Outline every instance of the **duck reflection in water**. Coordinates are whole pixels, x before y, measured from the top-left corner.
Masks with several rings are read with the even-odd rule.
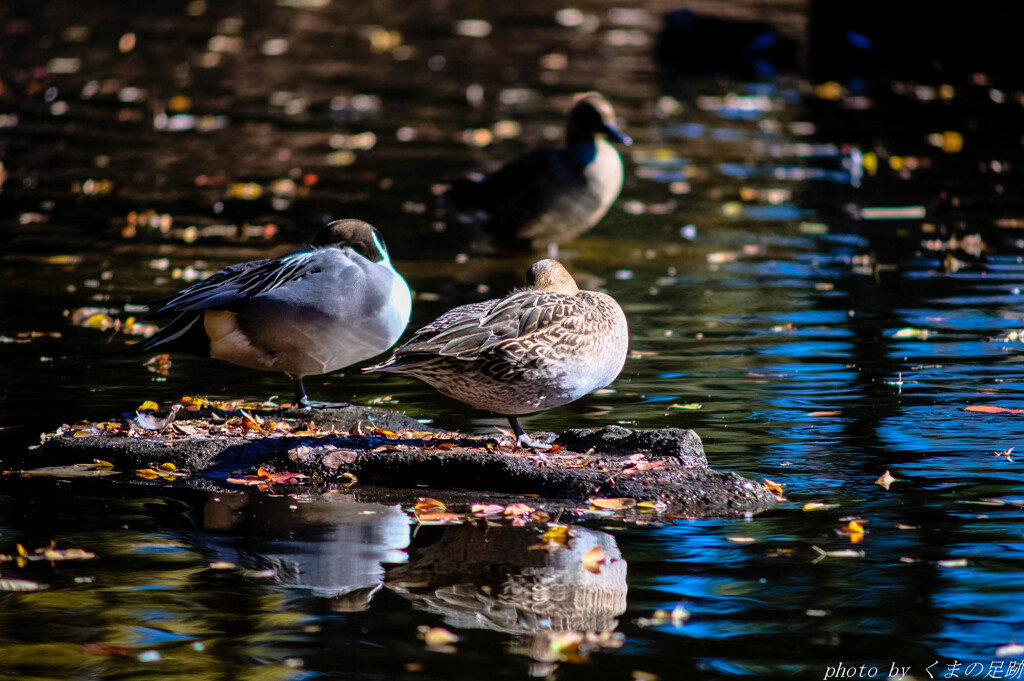
[[[618,625],[618,617],[627,609],[627,566],[612,535],[575,526],[570,541],[555,551],[530,549],[542,540],[536,528],[493,525],[486,528],[464,525],[441,528],[422,528],[416,537],[419,543],[432,531],[441,531],[440,537],[428,546],[412,547],[408,564],[389,567],[384,578],[387,588],[441,615],[451,627],[489,629],[517,635],[517,648],[536,661],[535,676],[550,672],[550,636],[565,632],[613,632]],[[583,555],[599,546],[607,560],[597,573],[585,569]]]
[[[273,571],[269,579],[278,584],[309,589],[314,595],[332,598],[332,608],[337,611],[364,611],[384,582],[384,563],[404,563],[410,539],[410,523],[400,506],[361,502],[349,495],[331,494],[320,501],[297,503],[292,498],[246,494],[217,493],[209,498],[203,509],[203,527],[206,532],[201,542],[213,559],[260,571]]]
[[[624,174],[622,160],[607,138],[629,146],[632,142],[617,125],[612,105],[600,93],[588,92],[576,96],[567,117],[564,147],[534,150],[510,162],[492,174],[480,180],[465,179],[454,182],[441,198],[440,207],[458,222],[476,226],[485,244],[504,247],[524,245],[536,250],[548,249],[549,257],[556,257],[557,245],[574,239],[598,223],[619,195],[623,185]]]

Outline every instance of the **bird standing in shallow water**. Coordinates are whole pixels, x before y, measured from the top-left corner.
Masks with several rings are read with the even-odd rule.
[[[411,308],[411,293],[404,279],[394,270],[379,231],[358,219],[334,221],[320,230],[309,249],[296,251],[279,258],[259,260],[230,266],[172,296],[150,304],[151,316],[173,318],[160,332],[130,348],[131,355],[154,351],[179,350],[220,359],[245,367],[285,373],[295,382],[294,406],[311,407],[303,383],[304,376],[328,373],[379,354],[394,345],[408,324]]]
[[[613,108],[600,93],[591,92],[577,95],[567,117],[565,147],[534,150],[512,161],[481,181],[459,180],[441,197],[441,206],[461,222],[478,225],[494,240],[505,245],[528,244],[535,250],[547,249],[552,256],[560,244],[575,238],[595,225],[606,213],[621,191],[624,177],[622,160],[605,136],[628,146],[632,141],[617,126]]]
[[[506,415],[520,446],[549,447],[531,440],[519,424],[517,417],[569,403],[614,381],[624,365],[628,344],[627,321],[618,303],[605,293],[579,290],[571,275],[556,260],[546,259],[533,264],[527,274],[527,287],[513,291],[507,297],[456,307],[422,328],[383,363],[363,369],[408,375],[423,380],[444,394],[478,408]]]

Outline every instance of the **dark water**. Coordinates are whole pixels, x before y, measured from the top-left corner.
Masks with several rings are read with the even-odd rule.
[[[962,65],[915,58],[856,73],[857,59],[807,51],[807,8],[801,3],[723,4],[728,16],[772,21],[798,42],[794,63],[772,52],[773,76],[724,38],[698,45],[683,68],[657,69],[651,59],[661,15],[676,5],[407,3],[195,2],[123,7],[114,3],[20,3],[0,9],[0,158],[2,430],[5,451],[19,451],[62,423],[130,411],[148,398],[166,406],[184,395],[259,399],[290,394],[286,379],[178,355],[165,377],[133,359],[107,358],[127,337],[72,323],[73,312],[90,306],[123,322],[146,302],[230,263],[288,251],[333,217],[359,217],[379,226],[415,294],[413,327],[458,304],[501,294],[519,282],[532,257],[467,255],[463,236],[434,215],[434,186],[555,140],[572,93],[595,88],[607,95],[636,144],[623,152],[628,174],[622,196],[604,220],[560,255],[582,283],[601,286],[621,302],[631,323],[631,358],[612,390],[525,421],[532,430],[607,425],[696,428],[714,466],[781,483],[790,502],[751,520],[586,521],[567,552],[527,551],[539,532],[515,527],[413,527],[404,498],[211,493],[80,480],[4,477],[0,483],[0,555],[50,544],[96,554],[83,562],[0,562],[0,580],[32,581],[46,590],[0,593],[0,673],[4,678],[289,679],[320,678],[629,678],[638,670],[667,679],[737,675],[823,677],[843,662],[842,674],[887,676],[897,665],[916,678],[1020,678],[1024,629],[1024,476],[1014,455],[1024,433],[1020,414],[966,411],[970,405],[1024,410],[1021,369],[1024,203],[1020,201],[1024,102],[1013,72],[977,71],[966,48]],[[488,432],[502,420],[449,402],[421,384],[348,372],[306,381],[313,398],[389,403],[436,425]],[[450,653],[428,649],[416,634],[420,626],[444,626],[461,636]],[[598,576],[581,569],[580,555],[595,545],[619,559]],[[680,602],[691,615],[685,622],[649,620]],[[565,631],[603,632],[572,653]],[[861,543],[836,532],[854,517],[867,529]],[[887,491],[874,482],[886,469],[899,480]],[[839,506],[804,512],[808,501]]]

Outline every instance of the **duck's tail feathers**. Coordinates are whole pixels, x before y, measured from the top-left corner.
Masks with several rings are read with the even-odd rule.
[[[181,351],[201,355],[209,353],[209,339],[206,334],[203,322],[204,314],[201,312],[180,314],[154,335],[128,347],[122,354],[129,356],[135,356],[152,352]]]

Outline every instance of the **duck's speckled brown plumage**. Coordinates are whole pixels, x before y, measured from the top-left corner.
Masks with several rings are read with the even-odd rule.
[[[603,293],[579,290],[571,276],[558,261],[549,259],[533,264],[527,276],[528,286],[503,298],[461,306],[446,313],[419,330],[384,363],[365,369],[409,375],[423,380],[442,393],[473,406],[509,416],[514,429],[519,430],[514,415],[532,413],[571,402],[612,382],[623,368],[629,341],[626,319],[616,300]]]

